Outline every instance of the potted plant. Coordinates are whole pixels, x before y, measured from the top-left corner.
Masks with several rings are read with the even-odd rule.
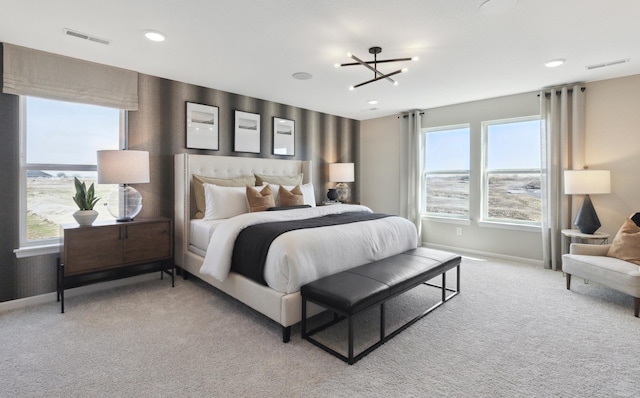
[[[78,224],[82,226],[90,225],[94,222],[98,215],[97,211],[92,209],[99,200],[95,195],[94,185],[93,182],[87,190],[86,183],[80,181],[77,177],[74,177],[74,181],[76,193],[72,198],[80,210],[74,212],[73,216]]]

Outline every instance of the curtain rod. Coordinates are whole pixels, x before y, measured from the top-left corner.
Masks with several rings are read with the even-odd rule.
[[[397,116],[397,118],[401,118],[400,117],[404,118],[408,118],[409,116],[409,115],[413,116],[414,114],[412,113],[410,114],[404,114]],[[425,114],[424,113],[426,112],[423,111],[419,112],[420,117],[421,116]]]
[[[545,98],[546,97],[550,97],[551,95],[551,93],[550,92],[546,92],[547,89],[542,89],[545,90]],[[566,91],[570,94],[573,93],[573,89],[571,88],[570,88]],[[580,91],[583,92],[586,90],[586,87],[582,86],[584,87],[580,87]],[[560,91],[559,91],[555,94],[560,95]],[[540,97],[540,94],[537,94],[538,97]]]

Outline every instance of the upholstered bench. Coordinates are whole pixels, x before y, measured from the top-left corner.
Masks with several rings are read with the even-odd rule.
[[[461,256],[452,253],[420,247],[406,252],[331,275],[302,286],[301,290],[302,302],[302,337],[310,342],[350,364],[354,363],[456,295],[460,290],[460,270]],[[422,284],[440,288],[442,292],[441,300],[437,303],[400,327],[390,334],[385,334],[385,309],[384,305],[386,301]],[[374,306],[380,306],[380,337],[378,341],[354,357],[354,333],[353,316]],[[346,318],[348,325],[348,356],[343,355],[310,336]],[[307,333],[307,305],[308,301],[334,312],[334,319]],[[456,289],[446,287],[446,272],[457,267]],[[442,276],[441,286],[425,283],[438,275]],[[447,291],[453,292],[447,296]]]

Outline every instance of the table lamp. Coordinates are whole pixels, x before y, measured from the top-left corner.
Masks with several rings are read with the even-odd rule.
[[[565,194],[572,195],[581,194],[585,195],[583,202],[579,210],[574,221],[575,226],[583,233],[588,234],[593,234],[601,225],[589,195],[596,194],[606,194],[611,192],[610,183],[610,170],[591,170],[586,169],[582,170],[564,170],[564,188]]]
[[[106,203],[109,213],[113,216],[120,222],[131,221],[138,215],[142,208],[142,198],[140,193],[134,188],[127,184],[146,183],[150,182],[149,169],[149,154],[147,151],[127,150],[99,150],[97,154],[98,184],[120,184],[119,188],[111,192],[108,197]]]
[[[354,163],[333,163],[329,165],[329,178],[330,182],[337,182],[335,189],[337,193],[337,199],[341,202],[347,202],[350,192],[349,186],[345,183],[354,181]]]

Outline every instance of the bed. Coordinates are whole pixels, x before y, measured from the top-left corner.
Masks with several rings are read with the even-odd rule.
[[[231,179],[249,175],[278,176],[302,175],[302,186],[311,187],[312,165],[310,161],[217,156],[190,154],[176,154],[175,160],[175,261],[177,266],[270,318],[282,326],[283,342],[289,341],[291,326],[301,321],[301,297],[298,290],[300,285],[319,276],[302,274],[273,287],[259,283],[232,270],[225,269],[225,258],[230,256],[225,250],[223,230],[235,230],[240,226],[262,222],[253,219],[279,220],[291,213],[303,218],[352,211],[372,212],[368,208],[361,206],[337,205],[270,212],[243,214],[220,220],[195,220],[196,214],[200,209],[194,193],[193,175],[222,179]],[[361,263],[388,256],[416,247],[418,238],[412,223],[398,217],[390,217],[379,223],[394,224],[386,228],[393,231],[402,230],[397,236],[371,238],[368,232],[364,234],[353,233],[353,225],[341,226],[336,230],[351,236],[366,236],[371,240],[373,248],[363,249],[368,260],[360,260]],[[319,247],[311,248],[316,243],[312,240],[295,248],[297,252],[303,253],[302,248],[318,251]],[[309,306],[309,315],[324,311],[321,307]],[[332,263],[338,263],[338,268],[328,272],[337,272],[350,264],[341,264],[333,258]],[[277,237],[273,244],[279,241],[283,237]],[[284,271],[274,271],[275,276]],[[234,241],[232,236],[228,241]]]

